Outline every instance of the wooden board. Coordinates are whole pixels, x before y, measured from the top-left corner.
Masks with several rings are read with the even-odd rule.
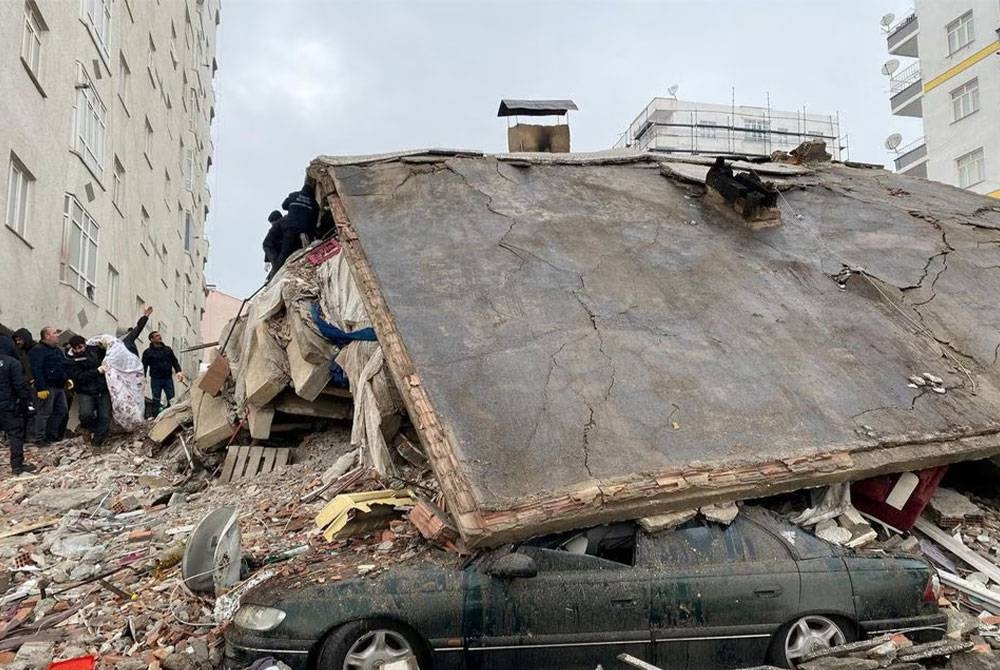
[[[220,479],[223,483],[251,478],[284,468],[288,463],[290,456],[290,449],[270,447],[256,445],[254,446],[235,446],[229,448]]]

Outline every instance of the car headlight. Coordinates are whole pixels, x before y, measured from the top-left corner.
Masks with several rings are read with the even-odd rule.
[[[277,627],[286,618],[286,613],[280,609],[250,604],[243,604],[237,612],[234,618],[234,623],[241,628],[258,631],[268,631]]]

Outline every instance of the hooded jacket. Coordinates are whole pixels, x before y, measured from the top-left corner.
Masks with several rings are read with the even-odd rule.
[[[295,232],[314,233],[320,208],[315,198],[315,184],[307,180],[300,190],[291,192],[281,205],[289,213],[280,221],[282,230],[288,232]]]
[[[26,380],[31,383],[33,379],[33,375],[30,362],[29,352],[35,345],[31,332],[27,328],[22,328],[15,331],[13,336],[21,339],[24,343],[24,347],[18,347],[15,343],[16,351],[16,356],[21,363]]]
[[[7,412],[16,411],[19,401],[26,404],[30,402],[31,396],[29,388],[24,376],[22,367],[16,355],[16,348],[11,338],[7,336],[0,336],[0,411]]]
[[[36,391],[63,389],[68,378],[65,366],[66,358],[60,349],[41,342],[33,347],[29,354],[32,371],[34,375]]]

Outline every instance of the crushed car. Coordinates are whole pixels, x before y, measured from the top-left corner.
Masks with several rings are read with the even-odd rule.
[[[820,649],[887,632],[904,631],[914,640],[935,640],[943,636],[947,618],[939,611],[937,573],[923,558],[906,554],[862,553],[833,546],[764,509],[746,506],[728,527],[697,518],[671,530],[649,535],[631,521],[553,535],[482,553],[462,566],[433,560],[395,567],[377,576],[291,585],[275,579],[246,594],[226,637],[226,668],[243,668],[268,655],[294,668],[413,670],[464,668],[625,668],[617,655],[625,653],[668,668],[729,668],[766,663],[787,667]]]

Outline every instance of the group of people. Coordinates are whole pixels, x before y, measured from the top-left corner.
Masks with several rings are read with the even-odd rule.
[[[66,433],[70,407],[76,402],[81,427],[90,434],[92,444],[99,446],[107,439],[113,418],[126,429],[134,428],[144,417],[142,382],[148,374],[152,393],[152,414],[159,413],[163,396],[168,406],[175,394],[174,379],[185,382],[178,359],[170,347],[164,344],[158,331],[150,332],[148,345],[140,360],[136,341],[148,322],[153,307],[147,307],[135,325],[121,340],[105,335],[88,340],[75,334],[61,346],[63,331],[51,326],[41,328],[39,342],[34,342],[30,330],[23,328],[15,331],[12,336],[0,335],[0,432],[5,433],[10,449],[10,465],[14,476],[36,469],[24,460],[24,443],[49,444],[62,440]],[[123,382],[128,373],[136,383]]]
[[[318,227],[320,208],[315,196],[316,182],[307,176],[302,188],[289,194],[282,204],[282,208],[286,213],[276,210],[272,211],[268,217],[270,228],[263,241],[265,264],[269,271],[267,277],[269,281],[294,252],[308,245],[312,240],[322,236],[326,232]]]

